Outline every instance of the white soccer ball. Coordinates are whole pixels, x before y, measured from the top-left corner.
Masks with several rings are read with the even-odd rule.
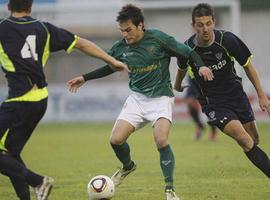
[[[107,176],[103,175],[99,175],[94,177],[88,182],[87,189],[89,196],[91,200],[107,200],[111,199],[114,195],[115,191],[115,187],[113,181]]]

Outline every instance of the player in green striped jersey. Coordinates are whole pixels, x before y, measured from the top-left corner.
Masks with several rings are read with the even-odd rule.
[[[125,177],[136,169],[136,165],[130,156],[130,149],[127,140],[132,133],[149,122],[152,124],[155,143],[160,154],[160,164],[165,180],[165,192],[167,200],[176,200],[180,199],[175,195],[173,182],[174,158],[173,153],[168,142],[169,131],[171,126],[172,116],[172,106],[174,99],[170,78],[169,67],[171,57],[176,57],[183,56],[192,60],[205,80],[212,80],[213,76],[211,70],[205,67],[199,56],[189,47],[177,41],[171,36],[159,30],[145,29],[144,24],[144,18],[141,9],[133,5],[129,4],[122,8],[118,14],[117,20],[123,39],[114,44],[109,53],[114,57],[122,61],[128,65],[129,69],[129,86],[133,93],[128,97],[124,106],[115,124],[111,134],[110,143],[117,157],[123,165],[123,168],[118,171],[111,177],[117,187]],[[69,88],[71,92],[76,92],[80,86],[88,80],[100,78],[115,72],[107,66],[105,66],[82,76],[76,77],[68,82]]]

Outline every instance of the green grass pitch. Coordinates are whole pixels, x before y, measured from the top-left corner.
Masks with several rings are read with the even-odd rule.
[[[173,124],[170,137],[170,143],[174,151],[176,161],[175,176],[175,189],[182,200],[263,200],[270,199],[270,184],[269,179],[253,166],[246,157],[239,146],[230,138],[219,132],[216,142],[209,142],[207,136],[207,131],[205,131],[201,141],[192,141],[192,135],[194,128],[192,124]],[[41,124],[37,129],[23,151],[23,157],[27,165],[30,169],[54,177],[55,181],[55,186],[49,200],[87,200],[86,186],[91,177],[101,174],[111,176],[120,164],[117,160],[108,142],[110,130],[113,124]],[[138,166],[136,171],[127,178],[124,183],[117,188],[114,200],[164,200],[164,194],[163,179],[159,165],[159,156],[154,144],[151,127],[147,126],[133,134],[129,139],[129,143],[131,148],[132,158],[136,161]],[[9,182],[7,177],[0,175],[0,200],[13,200],[17,199]],[[260,146],[270,155],[270,123],[258,123],[261,141]]]

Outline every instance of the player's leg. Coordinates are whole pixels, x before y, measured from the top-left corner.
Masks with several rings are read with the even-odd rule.
[[[29,186],[27,182],[23,180],[21,180],[15,177],[9,177],[10,180],[17,195],[20,199],[21,200],[30,200],[30,193]],[[24,162],[23,161],[20,156],[18,156],[14,157],[14,158],[23,165],[25,166]]]
[[[5,175],[13,178],[13,181],[16,177],[16,179],[27,182],[30,186],[35,187],[39,185],[42,181],[43,177],[36,174],[27,169],[24,164],[23,164],[10,155],[5,151],[0,151],[0,172]],[[34,175],[34,179],[33,177]]]
[[[115,185],[115,186],[119,186],[127,175],[134,171],[136,169],[136,165],[134,161],[131,160],[130,152],[130,148],[127,142],[126,141],[131,134],[135,131],[135,128],[128,122],[124,120],[118,119],[115,124],[112,131],[111,135],[110,140],[111,145],[114,151],[116,156],[119,160],[122,163],[123,167],[115,172],[112,176],[111,178]]]
[[[164,178],[165,178],[165,185],[166,189],[174,189],[173,186],[173,174],[175,162],[174,155],[170,146],[168,143],[168,138],[170,130],[171,124],[171,123],[168,119],[164,118],[159,118],[156,122],[153,129],[154,139],[157,147],[160,154],[160,164]]]
[[[202,132],[205,127],[201,117],[201,108],[198,100],[197,99],[197,98],[199,94],[199,88],[195,81],[194,81],[190,78],[188,78],[188,84],[191,86],[186,89],[185,98],[186,103],[188,108],[188,111],[193,121],[196,125],[196,128],[194,134],[194,139],[197,140],[201,138]]]
[[[42,176],[37,174],[26,168],[26,167],[23,161],[20,156],[11,156],[15,159],[25,167],[26,171],[25,174],[26,172],[25,178],[26,176],[26,180],[13,176],[9,177],[12,184],[19,199],[22,200],[30,200],[30,196],[29,185],[30,183],[30,185],[36,189],[40,187],[43,183],[45,177]],[[38,199],[38,200],[43,198],[40,197],[36,198]],[[43,195],[42,194],[44,200],[45,197],[43,193]],[[28,183],[29,181],[29,184]]]
[[[200,107],[199,103],[197,99],[198,93],[197,88],[194,82],[193,82],[189,77],[188,82],[190,86],[186,89],[185,98],[185,102],[186,102],[189,114],[196,125],[196,128],[194,134],[194,139],[197,140],[201,137],[202,131],[204,129],[204,125],[200,116]]]
[[[25,165],[20,162],[12,156],[10,155],[5,151],[0,151],[0,172],[5,175],[9,177],[20,200],[28,200],[30,199],[30,195],[28,185],[32,186],[35,190],[37,196],[37,200],[46,200],[49,194],[52,187],[53,179],[52,179],[48,177],[44,177],[33,172],[26,168]]]
[[[200,138],[202,134],[203,128],[204,130],[204,125],[200,116],[200,108],[199,104],[197,100],[192,98],[188,98],[186,101],[187,103],[188,111],[193,121],[196,125],[196,129],[194,133],[194,139],[196,140],[200,139]]]
[[[141,126],[144,121],[141,112],[139,105],[139,96],[135,94],[131,94],[127,99],[118,117],[111,133],[110,142],[113,149],[118,159],[119,159],[123,166],[120,170],[116,171],[112,177],[111,177],[113,181],[116,186],[120,185],[125,177],[136,169],[136,165],[134,161],[132,161],[130,154],[130,148],[127,142],[126,142],[128,138],[135,130]]]
[[[255,165],[260,169],[270,178],[270,162],[269,158],[265,152],[257,146],[259,143],[259,136],[257,127],[255,121],[253,121],[243,124],[243,126],[247,132],[252,138],[254,142],[254,146],[253,147],[250,151],[246,152],[247,157],[252,161],[254,165]]]
[[[179,199],[175,193],[174,190],[173,178],[175,163],[174,155],[172,150],[169,144],[168,143],[168,138],[170,130],[171,125],[171,121],[165,118],[159,118],[154,125],[153,133],[154,135],[154,139],[160,155],[160,166],[164,177],[165,185],[165,189],[166,199],[169,200],[177,200]]]
[[[192,98],[188,98],[187,101],[188,109],[191,116],[193,120],[197,126],[198,127],[201,129],[205,128],[204,127],[204,125],[201,119],[200,114],[200,106],[198,102],[198,100]]]
[[[173,152],[169,144],[168,143],[168,139],[170,131],[172,119],[172,107],[174,102],[174,98],[168,97],[162,97],[151,100],[153,101],[144,107],[148,111],[145,116],[148,120],[152,122],[154,140],[160,155],[160,165],[163,176],[164,176],[166,200],[179,200],[174,190],[174,185],[173,183],[174,179],[173,175],[174,175],[175,160]]]
[[[217,131],[217,127],[215,126],[211,126],[210,124],[210,128],[209,139],[211,141],[215,141],[216,139]]]
[[[248,151],[253,147],[254,143],[250,135],[247,133],[239,120],[230,120],[225,126],[223,130],[223,132],[234,139],[242,148],[246,153]]]
[[[123,165],[124,170],[125,169],[129,169],[131,167],[132,163],[132,161],[130,155],[130,149],[128,143],[126,142],[128,138],[135,130],[135,128],[128,122],[124,120],[120,119],[118,120],[117,120],[112,130],[110,138],[110,143],[117,157]]]
[[[14,131],[14,127],[18,127],[22,124],[21,120],[22,110],[20,110],[20,103],[3,103],[0,108],[0,167],[0,172],[5,175],[9,177],[12,184],[17,195],[20,200],[26,200],[30,199],[29,184],[34,186],[38,185],[30,179],[29,181],[28,171],[20,157],[12,153],[11,149],[8,147],[24,142],[16,139],[16,135],[20,133]]]
[[[38,102],[26,102],[24,106],[28,107],[27,113],[28,113],[27,117],[27,121],[25,121],[24,128],[25,133],[26,131],[27,140],[29,139],[37,125],[44,115],[46,111],[47,105],[47,99],[45,99]],[[47,199],[50,194],[51,190],[53,187],[54,179],[50,177],[46,176],[42,176],[42,178],[38,185],[34,187],[35,194],[37,200],[47,200]],[[28,170],[28,172],[31,177],[31,179],[35,179],[39,176],[41,176],[36,173],[32,171]],[[28,137],[27,135],[28,132]]]
[[[255,121],[254,113],[251,106],[247,96],[242,94],[241,99],[241,103],[236,105],[235,109],[237,112],[239,119],[241,122],[245,130],[251,137],[254,142],[254,144],[251,149],[245,152],[250,161],[261,170],[264,174],[270,178],[270,163],[269,158],[265,152],[257,146],[259,142],[259,136]]]
[[[17,194],[21,194],[20,199],[27,199],[26,195],[29,187],[25,187],[25,183],[26,183],[35,188],[40,188],[44,181],[44,177],[33,172],[26,168],[20,156],[21,151],[28,140],[37,124],[44,114],[46,109],[47,101],[46,99],[42,101],[34,103],[26,102],[14,102],[3,104],[0,111],[0,121],[1,133],[3,133],[1,139],[1,144],[2,150],[0,156],[1,156],[0,163],[0,171],[11,179],[12,183]]]
[[[243,126],[246,131],[252,138],[256,146],[257,145],[259,144],[259,136],[257,127],[255,121],[251,121],[251,122],[244,123]]]
[[[225,126],[223,131],[228,135],[237,141],[238,143],[243,149],[245,153],[251,162],[261,170],[264,174],[270,178],[270,162],[268,157],[264,151],[263,151],[258,147],[257,147],[252,138],[246,131],[239,120],[233,120],[228,123]]]

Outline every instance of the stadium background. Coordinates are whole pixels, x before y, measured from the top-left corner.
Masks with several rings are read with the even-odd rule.
[[[32,169],[46,175],[52,176],[56,181],[50,199],[55,200],[87,200],[86,186],[91,177],[100,174],[111,175],[120,164],[114,156],[108,141],[111,128],[124,100],[129,93],[126,74],[117,73],[102,79],[89,82],[78,94],[69,94],[65,82],[72,77],[89,71],[104,64],[96,60],[85,56],[75,51],[69,57],[63,52],[52,55],[45,69],[49,86],[50,94],[49,107],[43,122],[51,122],[40,124],[35,131],[25,148],[22,155],[26,164]],[[175,188],[182,200],[268,200],[270,195],[269,181],[257,168],[252,165],[235,142],[229,138],[219,133],[216,141],[212,142],[207,139],[207,129],[199,142],[192,140],[194,126],[188,119],[186,112],[186,107],[181,100],[181,94],[177,94],[175,110],[174,114],[177,122],[184,121],[188,123],[177,123],[172,126],[170,137],[170,144],[173,149],[176,160],[175,177]],[[183,41],[191,34],[190,22],[191,7],[202,1],[184,0],[143,0],[132,1],[116,0],[35,0],[34,16],[53,22],[95,42],[105,49],[109,49],[114,41],[120,37],[115,20],[116,13],[122,5],[128,2],[134,2],[143,6],[148,28],[158,28],[175,36],[178,40]],[[203,0],[215,5],[217,15],[217,27],[235,31],[247,43],[254,55],[253,61],[261,76],[264,89],[270,94],[268,59],[268,50],[270,43],[268,38],[270,15],[270,0]],[[124,184],[117,188],[114,200],[164,200],[163,178],[160,172],[159,161],[159,155],[154,144],[151,127],[147,126],[134,134],[129,140],[132,152],[132,158],[138,163],[138,168],[134,174],[128,177]],[[244,78],[244,85],[252,101],[257,117],[266,122],[258,122],[260,137],[260,145],[270,156],[270,126],[269,119],[259,111],[255,94],[250,83]],[[15,194],[7,177],[0,175],[0,200],[16,200]],[[0,102],[6,97],[7,89],[4,74],[0,72]],[[6,5],[6,0],[0,0],[0,16],[7,16]],[[171,65],[172,80],[176,69],[175,59]],[[244,74],[240,69],[239,74]]]
[[[120,7],[126,3],[131,2],[139,5],[144,8],[147,28],[158,28],[172,35],[182,42],[189,37],[192,32],[191,25],[191,7],[202,1],[192,0],[135,0],[131,1],[123,0],[79,0],[75,1],[71,0],[35,0],[33,16],[65,28],[79,35],[90,39],[99,45],[104,49],[108,50],[112,45],[114,41],[121,38],[115,20],[116,14]],[[71,56],[66,56],[64,52],[53,54],[45,69],[49,86],[50,97],[48,109],[43,121],[86,121],[113,121],[118,114],[125,99],[130,92],[128,89],[128,79],[126,74],[121,73],[117,73],[99,80],[95,80],[90,82],[76,94],[69,93],[65,84],[66,81],[73,77],[89,71],[103,65],[104,63],[75,51]],[[254,56],[253,61],[260,75],[263,87],[269,96],[270,92],[270,75],[268,50],[270,46],[269,33],[270,29],[268,25],[270,18],[270,2],[266,0],[259,0],[255,1],[249,0],[209,0],[203,2],[208,2],[215,6],[217,21],[217,28],[222,29],[230,30],[241,36],[245,43],[247,43]],[[256,96],[253,87],[244,74],[243,70],[238,66],[238,72],[243,78],[243,84],[250,98],[258,120],[266,120],[267,114],[261,112],[258,105]],[[177,120],[189,120],[185,107],[181,100],[182,94],[177,93],[176,96],[176,102],[174,112],[174,118]],[[2,72],[0,74],[0,102],[5,99],[7,92],[6,82]],[[7,0],[0,0],[0,16],[7,16],[6,5]],[[171,64],[171,75],[173,82],[177,67],[174,59]]]

